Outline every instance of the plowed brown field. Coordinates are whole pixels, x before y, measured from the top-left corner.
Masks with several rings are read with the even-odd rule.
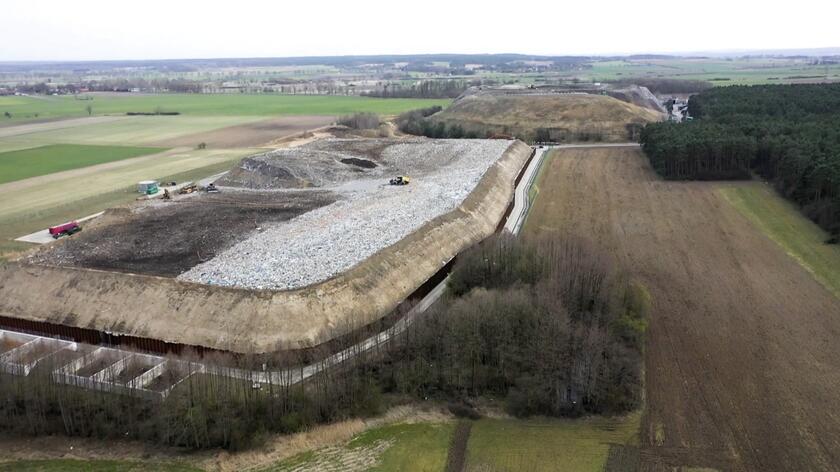
[[[155,143],[161,146],[166,147],[188,146],[194,147],[203,142],[210,148],[232,148],[257,147],[286,136],[327,126],[335,121],[335,116],[284,116],[192,134],[185,135],[161,141]]]
[[[772,241],[758,231],[714,190],[724,183],[663,182],[653,172],[639,149],[599,149],[562,150],[544,165],[539,195],[525,230],[530,234],[564,231],[586,235],[610,250],[632,275],[647,286],[653,298],[646,354],[646,406],[641,435],[643,470],[665,470],[685,466],[744,471],[840,470],[840,302]]]

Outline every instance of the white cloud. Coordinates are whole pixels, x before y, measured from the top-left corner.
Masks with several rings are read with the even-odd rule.
[[[512,52],[538,54],[591,54],[825,47],[840,47],[840,2],[801,0],[793,4],[767,1],[708,0],[696,2],[654,0],[638,2],[607,0],[598,2],[518,1],[473,3],[454,0],[425,0],[417,3],[372,0],[336,1],[265,1],[261,0],[213,2],[148,0],[137,2],[90,0],[80,3],[52,0],[27,1],[4,0],[0,17],[0,60],[145,59],[211,57],[268,57],[313,55]]]

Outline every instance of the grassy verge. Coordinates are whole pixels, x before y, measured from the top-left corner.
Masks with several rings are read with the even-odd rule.
[[[542,471],[561,470],[569,472],[601,472],[605,466],[611,444],[637,445],[641,413],[636,412],[625,417],[613,418],[596,417],[576,420],[558,419],[511,420],[491,419],[481,419],[474,424],[468,445],[467,458],[467,470],[517,471]]]
[[[391,472],[403,471],[410,472],[423,472],[442,471],[445,466],[449,443],[455,424],[445,423],[418,423],[416,424],[396,424],[370,430],[359,435],[343,446],[303,453],[262,470],[269,471],[309,470],[315,471],[330,470],[341,471],[348,470]]]
[[[828,245],[823,242],[828,238],[828,234],[801,214],[795,206],[781,197],[769,186],[757,182],[742,185],[718,189],[723,198],[749,219],[751,223],[783,248],[789,255],[795,259],[829,290],[840,298],[840,245]]]
[[[420,424],[408,424],[394,425],[369,431],[352,440],[349,447],[359,447],[380,440],[394,439],[394,444],[385,451],[381,457],[382,463],[370,470],[375,471],[436,471],[443,470],[446,460],[451,435],[454,429],[454,424],[438,424],[422,423]]]
[[[546,151],[546,154],[541,161],[532,184],[528,191],[528,199],[532,207],[540,191],[539,185],[542,181],[544,177],[543,176],[544,171],[547,166],[547,162],[551,159],[555,151]],[[528,217],[530,214],[530,207],[529,212],[525,216],[525,222],[523,222],[523,227],[527,222]]]
[[[174,472],[200,472],[200,469],[178,464],[99,460],[88,461],[64,459],[56,460],[25,460],[0,463],[0,472],[105,472],[143,472],[147,471]]]
[[[0,184],[37,176],[141,156],[163,151],[164,149],[151,147],[99,146],[64,144],[55,144],[29,149],[0,153]]]

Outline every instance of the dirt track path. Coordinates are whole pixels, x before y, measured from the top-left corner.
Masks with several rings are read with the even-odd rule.
[[[618,149],[565,150],[548,163],[541,192],[525,229],[535,234],[560,230],[588,235],[610,249],[650,290],[653,302],[646,356],[647,409],[642,434],[644,470],[668,470],[674,466],[702,466],[725,470],[837,470],[840,465],[840,360],[837,349],[840,338],[840,302],[770,240],[757,231],[715,192],[716,183],[665,183],[655,176],[638,150]]]

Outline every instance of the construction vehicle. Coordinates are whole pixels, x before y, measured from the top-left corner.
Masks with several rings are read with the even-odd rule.
[[[139,193],[146,195],[153,195],[158,193],[159,189],[159,185],[157,181],[148,180],[146,181],[142,181],[138,183],[138,187]]]
[[[195,184],[189,184],[179,189],[178,193],[182,195],[192,193],[198,190],[198,186]]]
[[[410,182],[410,177],[406,176],[397,176],[397,177],[390,179],[389,184],[392,185],[408,185]]]
[[[73,221],[52,227],[48,229],[49,234],[55,239],[57,239],[63,236],[68,236],[74,234],[82,229],[80,225],[76,221]]]
[[[217,193],[220,191],[219,190],[215,185],[214,183],[210,183],[205,187],[205,191],[209,193]]]

